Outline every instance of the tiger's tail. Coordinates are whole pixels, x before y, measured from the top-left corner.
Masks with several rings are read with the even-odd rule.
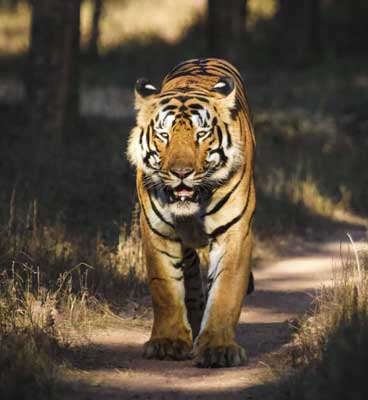
[[[188,318],[192,331],[193,340],[195,339],[199,332],[205,306],[205,300],[200,267],[200,260],[195,250],[191,249],[186,249],[184,253],[183,268],[185,292],[185,302]]]

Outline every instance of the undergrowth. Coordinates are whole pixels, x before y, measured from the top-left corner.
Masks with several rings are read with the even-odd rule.
[[[63,352],[87,336],[89,328],[98,324],[105,323],[108,318],[113,318],[120,305],[126,301],[136,297],[145,290],[144,279],[144,266],[137,223],[135,219],[129,232],[124,226],[121,230],[118,245],[114,248],[107,247],[99,235],[88,243],[68,234],[63,227],[57,224],[50,226],[42,225],[37,217],[37,202],[33,202],[25,214],[15,209],[13,192],[8,222],[0,232],[0,399],[46,399],[57,397],[62,380]]]
[[[281,398],[293,400],[312,400],[347,399],[362,400],[368,398],[368,375],[366,367],[368,359],[368,248],[359,253],[354,245],[354,257],[348,260],[343,261],[342,271],[335,274],[332,286],[324,287],[316,299],[316,309],[314,314],[301,319],[292,344],[291,357],[291,365],[281,385]]]

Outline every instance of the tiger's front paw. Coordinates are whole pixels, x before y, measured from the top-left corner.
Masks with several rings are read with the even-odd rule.
[[[244,365],[246,364],[247,360],[245,349],[235,343],[230,345],[219,346],[213,347],[209,346],[204,348],[200,353],[197,360],[197,367],[204,368],[215,368],[234,367]]]
[[[159,339],[152,339],[145,343],[143,349],[143,357],[147,359],[172,360],[186,360],[191,358],[191,353],[192,347],[185,342],[181,340]]]

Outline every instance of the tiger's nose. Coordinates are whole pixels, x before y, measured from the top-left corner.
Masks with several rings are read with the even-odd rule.
[[[187,168],[174,168],[170,169],[170,172],[176,176],[182,179],[183,179],[189,175],[194,171],[194,169],[189,167],[185,167]]]

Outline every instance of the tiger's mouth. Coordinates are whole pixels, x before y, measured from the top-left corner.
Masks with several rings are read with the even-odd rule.
[[[190,202],[197,203],[199,199],[199,192],[192,188],[187,186],[183,183],[182,183],[174,188],[168,188],[169,201],[170,203],[183,202]]]

